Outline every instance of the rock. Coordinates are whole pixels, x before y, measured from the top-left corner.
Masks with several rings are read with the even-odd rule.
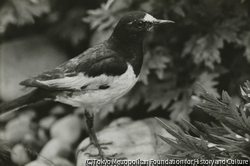
[[[74,166],[73,163],[72,163],[66,159],[64,158],[58,157],[53,158],[51,159],[53,163],[57,166]]]
[[[3,139],[9,142],[10,146],[14,145],[15,144],[20,142],[26,134],[34,134],[34,132],[31,127],[32,125],[30,118],[23,116],[10,120],[12,121],[10,121],[8,122],[5,128],[4,135]]]
[[[8,42],[3,42],[0,46],[1,60],[0,71],[1,75],[0,98],[5,101],[9,101],[19,97],[29,92],[30,91],[21,91],[22,86],[19,85],[20,82],[29,77],[34,76],[43,72],[54,68],[60,64],[68,60],[66,55],[63,50],[58,48],[46,35],[36,35],[38,36],[33,36],[22,38],[15,39]]]
[[[48,160],[44,159],[35,160],[25,165],[26,166],[74,166],[71,162],[66,159],[58,157],[53,158]]]
[[[42,148],[44,144],[42,144],[41,140],[38,139],[37,136],[30,134],[26,134],[22,140],[22,144],[28,149],[35,153],[39,153],[39,152]]]
[[[167,144],[158,137],[157,138],[156,133],[166,137],[174,138],[169,134],[158,124],[154,118],[145,119],[145,120],[132,121],[127,118],[122,118],[113,122],[106,128],[98,133],[97,134],[98,139],[100,143],[107,143],[112,142],[112,145],[106,145],[107,149],[102,149],[106,155],[111,155],[117,153],[117,158],[121,157],[125,157],[130,160],[134,160],[139,159],[143,160],[156,159],[163,159],[164,156],[160,155],[170,151],[171,146]],[[84,154],[88,153],[93,154],[97,154],[97,150],[93,145],[89,146],[89,138],[87,138],[81,142],[77,149],[77,166],[84,166],[86,159],[94,159]]]
[[[50,159],[54,157],[63,157],[67,158],[72,154],[72,150],[70,145],[66,142],[61,140],[62,139],[54,138],[52,139],[48,142],[47,143],[42,149],[40,153],[40,155],[48,159]]]
[[[12,161],[13,162],[18,165],[23,165],[31,161],[30,156],[29,158],[28,152],[22,144],[16,144],[12,149],[11,153],[11,157]]]
[[[52,166],[51,164],[49,165],[49,163],[44,163],[43,161],[37,160],[35,160],[31,162],[26,164],[25,166]]]
[[[43,118],[39,121],[39,126],[42,128],[46,130],[49,130],[53,123],[57,120],[56,117],[52,116],[48,116]]]
[[[119,125],[125,125],[131,123],[133,123],[133,120],[131,118],[127,117],[122,117],[124,118],[120,118],[116,120],[109,124],[111,125],[108,126],[113,127],[117,127]]]
[[[36,118],[37,114],[35,110],[33,109],[26,109],[26,110],[22,112],[19,116],[19,118],[23,118],[28,120],[32,120],[32,119]]]
[[[71,145],[72,145],[78,141],[81,135],[81,124],[82,126],[81,120],[78,116],[74,115],[68,115],[56,121],[52,126],[50,132],[52,138],[57,138],[62,140],[66,142]]]
[[[45,144],[49,141],[49,137],[46,132],[45,129],[39,128],[37,134],[39,139],[42,145],[43,144],[44,145]]]
[[[0,130],[0,140],[3,139],[5,134],[5,133],[1,128]],[[1,142],[2,141],[0,141],[0,142]]]
[[[65,115],[65,113],[67,113],[64,107],[60,104],[58,105],[57,105],[50,110],[50,114],[56,116],[57,116],[60,115],[58,116]]]

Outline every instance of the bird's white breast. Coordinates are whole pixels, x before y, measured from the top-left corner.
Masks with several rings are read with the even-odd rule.
[[[131,65],[128,65],[127,71],[123,74],[119,76],[112,76],[102,75],[92,78],[96,81],[90,81],[97,86],[97,84],[101,85],[103,80],[110,87],[106,89],[98,89],[92,88],[81,91],[75,91],[71,96],[61,95],[63,96],[58,96],[56,100],[63,103],[69,104],[76,107],[84,107],[94,109],[99,109],[104,106],[113,103],[119,98],[129,91],[134,86],[138,79],[134,73],[133,69]]]

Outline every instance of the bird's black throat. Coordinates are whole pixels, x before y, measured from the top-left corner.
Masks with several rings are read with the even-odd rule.
[[[113,50],[114,50],[125,60],[131,64],[136,75],[137,76],[139,75],[141,68],[143,60],[143,54],[142,45],[145,34],[137,33],[139,34],[133,33],[128,33],[120,31],[118,31],[122,29],[118,29],[117,32],[115,29],[114,31],[110,38],[108,40],[109,45],[111,46]]]

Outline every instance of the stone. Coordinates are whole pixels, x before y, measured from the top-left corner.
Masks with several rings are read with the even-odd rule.
[[[45,130],[46,129],[39,128],[37,134],[38,137],[40,142],[42,143],[40,144],[44,144],[43,145],[47,143],[49,141],[49,137]]]
[[[47,162],[47,163],[40,160],[35,160],[33,161],[28,163],[24,166],[52,166],[51,163]]]
[[[72,153],[72,149],[70,145],[67,142],[63,141],[62,140],[57,138],[54,138],[49,141],[45,145],[42,149],[40,153],[40,155],[44,157],[45,158],[50,159],[54,157],[63,157],[68,158]]]
[[[48,116],[43,118],[39,121],[39,126],[42,128],[46,130],[49,130],[53,123],[57,120],[56,117],[52,116]]]
[[[11,158],[12,162],[13,162],[18,165],[23,165],[31,161],[30,156],[29,158],[28,152],[22,144],[16,144],[12,149],[11,154]]]
[[[31,122],[30,118],[23,116],[19,117],[18,117],[14,119],[13,119],[6,124],[3,136],[2,140],[3,139],[9,142],[10,146],[14,145],[14,144],[18,143],[23,139],[26,134],[34,134],[34,130],[31,127],[32,122]]]
[[[81,128],[82,123],[80,118],[78,116],[74,115],[68,115],[56,121],[52,126],[50,130],[51,137],[60,139],[66,142],[71,145],[75,144],[79,139],[81,135],[82,127]]]
[[[71,162],[64,158],[56,157],[49,159],[41,159],[35,160],[25,165],[26,166],[74,166]]]
[[[60,115],[59,116],[66,114],[64,113],[68,113],[67,112],[64,107],[60,104],[57,105],[50,110],[50,114],[56,116]]]
[[[102,149],[106,155],[111,155],[117,153],[116,158],[120,158],[125,157],[130,160],[134,160],[139,159],[143,160],[156,159],[157,160],[165,158],[161,154],[167,153],[171,150],[171,146],[167,144],[159,138],[156,134],[159,134],[165,137],[174,138],[161,127],[154,118],[151,118],[143,120],[133,121],[127,118],[121,118],[111,123],[108,127],[101,131],[96,134],[100,143],[113,143],[108,145],[104,145],[108,148]],[[79,145],[76,152],[77,156],[77,166],[84,166],[87,159],[95,159],[89,156],[85,153],[96,154],[98,152],[94,145],[89,145],[89,138],[85,138]]]
[[[73,163],[72,163],[68,160],[64,158],[58,157],[53,158],[51,159],[53,163],[57,166],[74,166]]]

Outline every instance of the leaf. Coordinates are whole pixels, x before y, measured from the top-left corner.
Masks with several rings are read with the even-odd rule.
[[[10,147],[7,146],[7,142],[4,141],[0,139],[0,164],[3,164],[3,161],[1,160],[6,159],[8,158],[8,155],[11,151]]]
[[[187,127],[189,129],[197,136],[202,135],[204,136],[205,135],[201,132],[187,120],[186,119],[182,119],[183,122]]]
[[[234,43],[240,42],[238,40],[238,34],[240,31],[242,27],[247,26],[246,24],[248,23],[241,18],[242,16],[238,14],[240,13],[236,13],[236,15],[232,17],[227,17],[225,18],[221,21],[216,22],[214,26],[215,33],[216,35],[229,43],[235,42]]]
[[[218,141],[219,140],[211,136],[212,134],[222,136],[226,134],[227,134],[227,133],[223,127],[216,125],[212,123],[212,126],[210,126],[207,124],[205,124],[201,122],[196,122],[196,124],[202,129],[200,129],[204,134],[201,135],[209,141],[215,143],[220,143],[222,142]]]
[[[91,29],[96,29],[99,31],[105,30],[105,29],[109,28],[113,29],[117,22],[124,13],[127,9],[128,10],[132,2],[131,0],[119,0],[121,1],[108,0],[106,4],[101,4],[101,7],[93,10],[88,10],[87,13],[89,14],[88,16],[83,18],[83,21],[90,24],[91,25]]]
[[[206,93],[202,93],[201,96],[205,101],[203,103],[199,103],[197,106],[201,108],[210,115],[219,120],[222,122],[226,121],[225,120],[225,117],[231,117],[231,114],[229,110],[229,105],[230,104],[222,102],[227,100],[229,99],[226,99],[222,98],[222,101],[220,101],[212,95],[207,92]],[[223,97],[227,96],[225,95],[221,96]]]
[[[167,107],[172,99],[172,98],[176,98],[174,97],[178,96],[178,92],[173,91],[169,91],[165,93],[158,93],[160,92],[153,94],[152,93],[150,97],[149,95],[145,100],[146,103],[150,103],[150,108],[149,106],[148,111],[150,111],[154,110],[159,107],[161,107],[163,109],[167,108]]]
[[[242,135],[245,133],[250,133],[250,121],[249,123],[250,118],[247,114],[247,113],[244,109],[244,105],[240,106],[241,107],[236,106],[235,102],[229,96],[226,92],[223,92],[222,96],[222,100],[220,101],[214,97],[210,94],[206,93],[207,94],[202,94],[202,96],[205,100],[205,102],[203,103],[198,104],[203,110],[212,116],[217,119],[222,123],[229,127],[233,131],[240,135]]]
[[[183,151],[186,149],[184,148],[175,142],[173,141],[168,138],[166,138],[160,135],[158,135],[162,140],[175,148],[179,150],[183,150]]]
[[[218,36],[215,34],[208,34],[204,36],[196,35],[192,36],[190,40],[185,43],[185,48],[183,49],[182,56],[186,56],[189,54],[191,54],[192,55],[194,59],[194,63],[199,64],[204,63],[205,65],[206,66],[212,69],[214,69],[214,64],[216,63],[220,63],[221,61],[219,49],[223,47],[223,39]]]
[[[159,46],[154,49],[150,51],[147,51],[144,55],[144,60],[140,75],[139,81],[142,81],[146,86],[148,83],[148,75],[152,72],[150,71],[154,70],[158,78],[159,79],[163,79],[163,76],[164,70],[167,66],[167,64],[171,62],[171,60],[168,55],[167,49]]]
[[[76,7],[71,9],[65,13],[61,19],[62,21],[58,23],[50,29],[50,31],[52,35],[56,35],[61,39],[68,41],[74,46],[76,46],[79,42],[87,39],[89,34],[88,33],[88,25],[80,20],[86,13],[86,12],[87,11],[80,7]]]
[[[208,144],[201,135],[200,137],[201,141],[200,144],[204,150],[205,148],[206,152],[208,149]]]
[[[9,0],[4,3],[3,6],[0,11],[0,33],[3,33],[8,25],[8,24],[12,24],[21,25],[28,23],[34,23],[34,17],[38,17],[45,13],[48,13],[50,10],[50,5],[48,0]]]
[[[185,17],[185,13],[183,9],[179,6],[175,6],[172,10],[177,14],[183,17]]]
[[[184,97],[182,100],[178,101],[175,102],[170,108],[171,112],[172,111],[170,115],[171,120],[179,122],[182,122],[182,119],[187,119],[185,120],[190,121],[189,114],[191,113],[193,104],[192,99]]]
[[[148,110],[151,111],[159,107],[162,107],[163,109],[167,108],[167,107],[171,101],[172,100],[176,100],[176,99],[179,95],[180,91],[177,89],[174,90],[173,87],[172,82],[168,81],[158,82],[155,80],[151,82],[150,82],[148,87],[147,85],[147,88],[146,93],[144,97],[145,103],[150,103],[150,108],[149,106]]]
[[[201,136],[201,138],[199,138],[192,136],[189,134],[185,134],[179,127],[175,127],[175,129],[174,129],[166,124],[162,121],[160,119],[156,118],[156,119],[161,126],[170,134],[176,138],[176,140],[175,140],[168,138],[163,137],[159,135],[160,138],[167,143],[171,145],[182,152],[181,154],[177,154],[183,157],[189,154],[192,155],[197,154],[195,153],[205,156],[208,158],[212,159],[220,153],[221,153],[222,148],[224,152],[224,149],[217,144],[211,143],[206,140]]]
[[[240,87],[242,97],[248,102],[250,102],[250,83],[248,80],[247,82],[246,80],[245,85],[244,87]]]
[[[193,88],[193,90],[195,94],[199,94],[200,93],[202,88],[204,88],[204,89],[215,97],[220,97],[220,96],[216,88],[215,87],[218,83],[218,81],[213,80],[219,76],[219,74],[217,73],[212,73],[204,72],[197,78],[197,82],[200,84],[194,83]]]
[[[174,137],[178,139],[182,138],[179,136],[181,135],[179,135],[177,130],[175,129],[174,129],[165,123],[160,119],[156,117],[155,118],[160,125],[170,134]]]
[[[245,48],[244,56],[246,57],[248,62],[250,63],[250,33],[248,30],[247,32],[243,32],[240,36],[239,38],[241,39],[239,40],[238,41],[239,44],[244,46]]]

